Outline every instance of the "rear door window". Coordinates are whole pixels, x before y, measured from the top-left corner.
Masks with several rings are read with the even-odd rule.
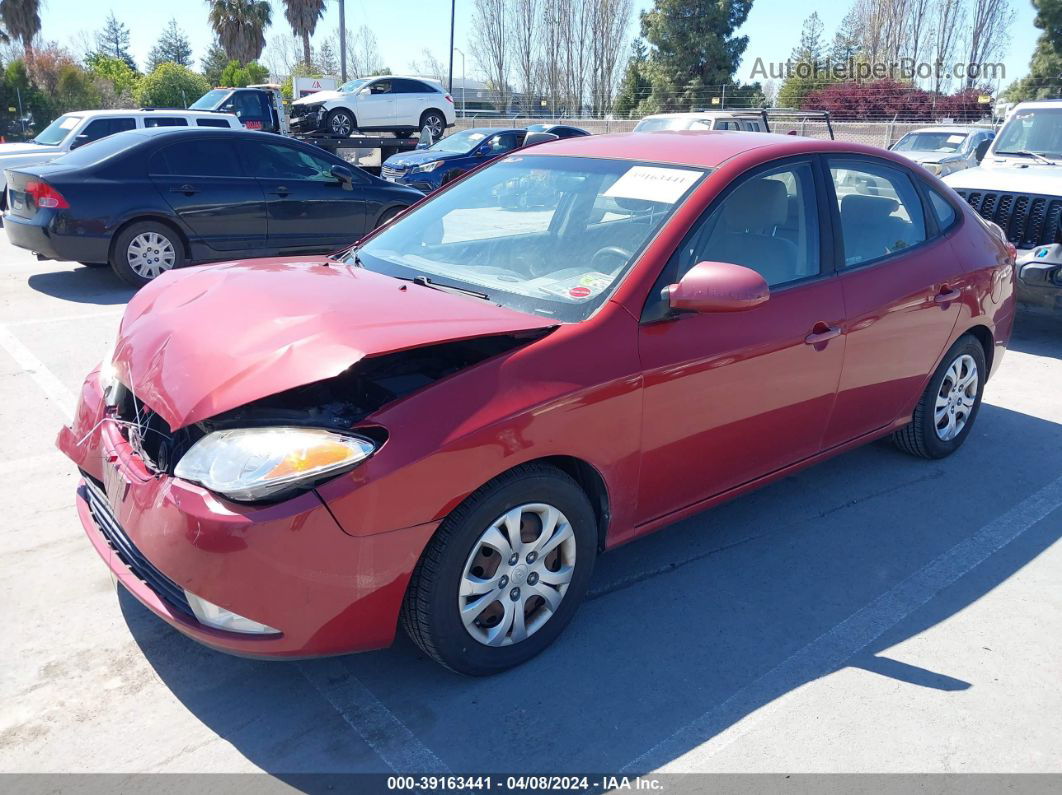
[[[846,267],[861,265],[892,255],[926,240],[926,225],[921,201],[911,178],[898,167],[867,159],[830,158],[829,163],[837,200],[842,232]]]
[[[218,140],[193,140],[172,144],[158,151],[148,162],[151,174],[209,177],[238,177],[243,175],[239,162],[236,149],[231,142]]]

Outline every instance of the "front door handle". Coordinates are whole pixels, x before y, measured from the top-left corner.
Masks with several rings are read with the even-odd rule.
[[[199,190],[196,186],[189,184],[185,184],[178,187],[174,187],[170,189],[170,192],[181,193],[187,196],[193,195],[199,192]]]
[[[271,193],[282,197],[289,195],[289,190],[287,186],[280,185],[276,187]]]
[[[840,327],[836,326],[832,326],[823,321],[819,321],[814,326],[810,334],[805,337],[805,343],[813,345],[825,342],[838,336],[842,333]]]
[[[940,287],[937,293],[934,297],[934,302],[940,304],[946,304],[958,300],[961,296],[961,291],[953,288],[945,284]]]

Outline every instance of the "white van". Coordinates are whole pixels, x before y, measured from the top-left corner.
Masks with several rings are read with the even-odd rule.
[[[70,112],[57,118],[34,138],[26,142],[0,144],[0,207],[6,200],[4,169],[49,162],[80,146],[118,132],[147,127],[179,126],[193,126],[223,128],[242,128],[240,121],[232,114],[172,109],[140,109],[136,110],[95,110]]]

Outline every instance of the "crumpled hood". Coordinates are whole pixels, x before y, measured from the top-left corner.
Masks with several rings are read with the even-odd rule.
[[[499,307],[481,299],[445,293],[351,266],[325,263],[324,258],[288,258],[235,262],[168,272],[145,287],[129,302],[116,343],[113,362],[119,379],[175,430],[264,397],[338,375],[363,358],[448,341],[546,328],[556,325],[547,319]]]
[[[895,152],[901,155],[920,164],[931,163],[937,163],[951,159],[961,159],[962,157],[959,153],[951,152],[943,152],[928,150],[916,150],[912,151],[907,151]]]
[[[406,168],[413,165],[417,165],[434,161],[444,161],[460,157],[465,157],[465,154],[457,153],[448,153],[436,151],[424,150],[419,150],[406,153],[394,155],[388,158],[385,162],[386,166]]]
[[[1030,165],[1023,167],[995,167],[991,168],[977,167],[959,171],[944,177],[944,182],[954,189],[980,190],[1049,195],[1062,195],[1062,165]]]
[[[292,105],[309,105],[339,99],[350,95],[334,90],[323,90],[293,101]]]

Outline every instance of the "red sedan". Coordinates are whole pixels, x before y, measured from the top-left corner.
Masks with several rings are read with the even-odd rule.
[[[484,675],[524,662],[554,641],[585,596],[596,554],[845,450],[888,435],[912,455],[940,459],[962,446],[974,424],[986,380],[998,367],[1013,324],[1014,252],[997,227],[984,221],[940,181],[900,156],[858,145],[761,134],[663,132],[568,139],[515,153],[449,186],[341,255],[236,262],[169,272],[140,291],[128,306],[112,356],[86,379],[74,424],[60,433],[59,445],[84,473],[76,504],[89,539],[125,587],[163,620],[205,644],[238,654],[287,657],[353,652],[390,645],[399,622],[426,653],[456,671]]]

